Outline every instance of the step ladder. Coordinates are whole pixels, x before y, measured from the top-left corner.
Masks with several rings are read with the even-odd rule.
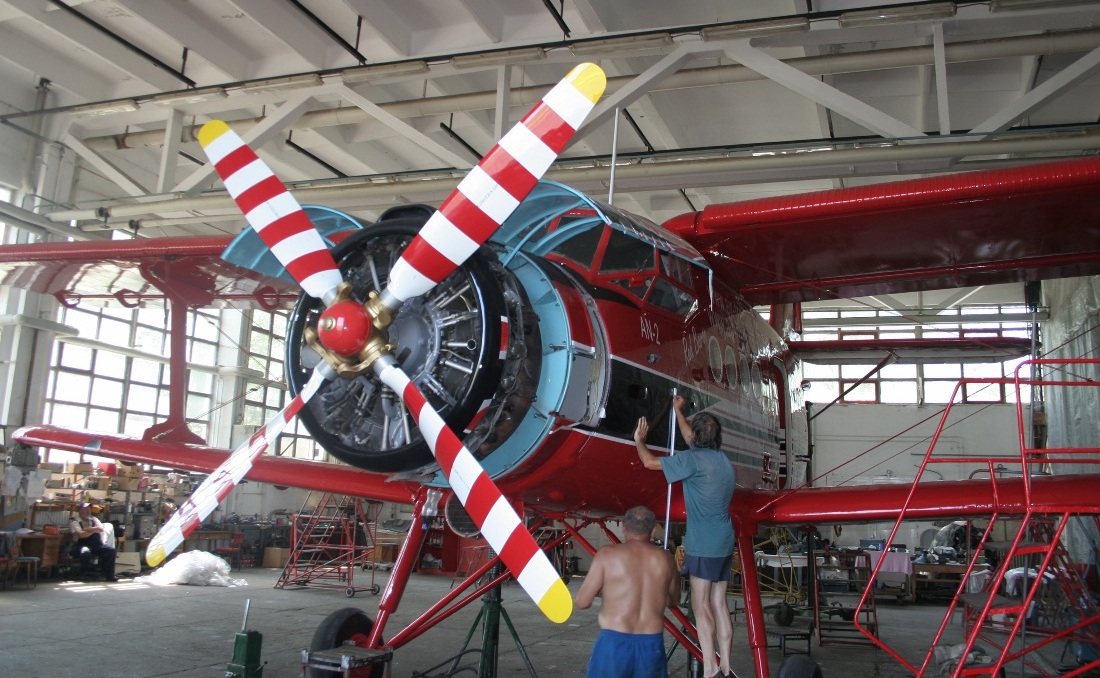
[[[369,591],[376,595],[380,590],[374,579],[373,557],[376,551],[376,525],[381,503],[350,496],[324,493],[311,511],[304,509],[291,517],[291,552],[275,588],[312,586],[344,589],[346,596],[353,597],[357,591]],[[370,570],[370,583],[358,587],[354,581],[356,569]],[[306,505],[311,501],[307,495]]]
[[[994,662],[972,667],[961,667],[958,675],[995,675],[1006,664],[1020,659],[1032,675],[1067,675],[1038,655],[1028,656],[1035,649],[1053,642],[1084,643],[1100,648],[1100,609],[1085,583],[1080,569],[1074,566],[1061,540],[1064,529],[1075,515],[1069,511],[1053,515],[1047,512],[1030,511],[1020,520],[1013,539],[1004,541],[983,541],[978,549],[1001,560],[981,591],[961,594],[967,650],[978,645],[997,657]],[[1098,516],[1089,516],[1099,529]],[[1091,619],[1093,623],[1078,624]]]
[[[1059,505],[1048,497],[1039,505],[1031,494],[1034,475],[1049,475],[1058,464],[1098,463],[1100,448],[1046,448],[1045,423],[1035,419],[1027,426],[1021,393],[1024,386],[1037,395],[1056,387],[1098,387],[1100,382],[1077,375],[1094,373],[1100,366],[1099,359],[1038,359],[1021,362],[1012,379],[962,379],[948,404],[915,479],[911,498],[929,465],[940,463],[969,463],[983,466],[992,490],[991,496],[998,497],[1006,469],[1022,479],[1022,502],[1017,501],[1015,516],[992,512],[978,543],[973,546],[954,596],[921,664],[912,663],[881,641],[876,643],[917,675],[997,676],[1020,672],[1029,676],[1078,676],[1100,668],[1100,658],[1068,668],[1053,665],[1051,650],[1062,646],[1062,656],[1074,643],[1100,649],[1100,610],[1078,566],[1072,561],[1062,539],[1068,526],[1077,522],[1100,531],[1100,517],[1094,501],[1083,505]],[[966,455],[936,452],[936,445],[948,422],[959,393],[976,386],[993,384],[1014,389],[1020,450],[1018,459],[996,454]],[[967,659],[937,667],[937,656],[954,643],[944,638],[957,611],[962,612],[963,642],[957,656]],[[907,500],[886,544],[892,543],[909,509]],[[980,587],[970,583],[983,580],[975,574],[986,570],[982,557],[995,562]],[[1035,377],[1020,377],[1030,367]],[[1013,573],[1019,573],[1016,586],[1011,585]],[[1008,538],[993,539],[995,533]]]

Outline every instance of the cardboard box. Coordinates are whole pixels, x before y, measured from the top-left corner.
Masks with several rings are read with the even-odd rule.
[[[83,483],[82,483],[85,489],[107,490],[111,489],[111,485],[112,479],[108,477],[89,477],[84,479]]]
[[[283,568],[289,560],[290,548],[264,547],[263,568]]]
[[[46,481],[45,486],[48,489],[64,489],[68,487],[68,481],[63,478],[51,478]]]
[[[63,473],[65,469],[65,464],[56,462],[43,462],[38,465],[39,470],[47,470],[53,473]]]
[[[117,477],[122,478],[140,478],[144,476],[144,468],[139,464],[126,464],[121,462],[117,464]]]
[[[88,474],[93,473],[94,469],[93,465],[90,463],[67,463],[65,466],[65,472],[75,474]]]
[[[116,489],[123,491],[135,491],[141,489],[140,486],[142,479],[140,478],[124,477],[116,477],[115,481]]]

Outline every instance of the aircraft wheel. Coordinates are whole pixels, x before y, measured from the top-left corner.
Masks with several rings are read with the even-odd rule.
[[[794,618],[794,609],[786,602],[784,601],[779,603],[774,612],[774,618],[777,624],[781,626],[790,626]]]
[[[349,587],[345,589],[345,596],[350,598],[355,596],[356,591],[353,587]]]
[[[822,678],[822,672],[820,666],[808,656],[804,655],[795,655],[784,660],[779,669],[778,678]]]
[[[353,607],[345,607],[337,610],[329,614],[316,629],[310,645],[310,653],[339,647],[349,640],[358,646],[366,648],[368,638],[373,626],[373,620],[361,610]],[[311,678],[331,678],[339,673],[311,667]],[[374,667],[369,673],[355,674],[373,678],[381,678],[384,674],[382,667]]]

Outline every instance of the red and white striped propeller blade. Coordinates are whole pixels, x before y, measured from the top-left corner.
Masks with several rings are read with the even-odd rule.
[[[393,267],[387,288],[381,292],[381,302],[395,310],[409,299],[422,295],[464,263],[500,226],[534,187],[592,110],[606,87],[606,75],[597,65],[586,63],[577,66],[560,82],[484,156],[430,218]]]
[[[146,563],[155,568],[186,539],[213,511],[218,505],[249,471],[257,458],[264,453],[289,422],[317,391],[323,382],[335,376],[333,371],[326,363],[321,363],[314,371],[310,379],[296,397],[267,423],[265,427],[251,436],[249,440],[236,449],[211,475],[207,477],[161,528],[150,542],[146,551]]]
[[[240,137],[224,121],[214,120],[204,124],[199,133],[199,141],[227,189],[252,227],[288,272],[310,296],[321,299],[326,306],[332,302],[337,286],[344,280],[324,241],[299,204],[273,172]]]
[[[560,575],[528,531],[519,516],[472,454],[459,440],[391,356],[385,356],[373,365],[378,378],[401,397],[434,455],[448,483],[489,544],[525,591],[549,619],[556,623],[563,623],[570,617],[573,607],[572,598]]]

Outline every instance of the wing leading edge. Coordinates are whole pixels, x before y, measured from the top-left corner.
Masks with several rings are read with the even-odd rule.
[[[192,237],[106,241],[41,243],[0,246],[0,285],[16,287],[54,296],[67,306],[82,301],[101,305],[118,304],[131,307],[163,304],[166,297],[197,306],[229,306],[241,308],[272,308],[289,305],[297,296],[297,289],[289,283],[226,262],[220,257],[230,242],[230,237]]]
[[[1100,264],[1100,158],[1088,158],[755,200],[714,206],[670,220],[663,225],[698,247],[720,277],[743,293],[755,305],[853,297],[1096,274]]]

